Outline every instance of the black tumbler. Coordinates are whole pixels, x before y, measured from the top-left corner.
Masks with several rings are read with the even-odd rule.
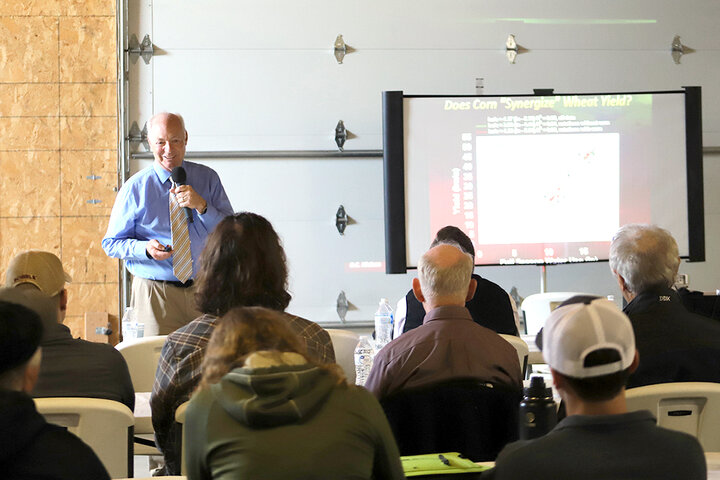
[[[519,407],[519,439],[526,440],[537,438],[544,435],[554,428],[557,423],[557,407],[552,395],[552,391],[550,387],[546,387],[543,377],[535,376],[531,378],[529,387],[524,388],[524,395]]]

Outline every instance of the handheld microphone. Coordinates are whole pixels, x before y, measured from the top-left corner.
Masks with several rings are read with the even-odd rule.
[[[186,179],[187,175],[185,170],[182,166],[174,167],[171,172],[171,176],[173,181],[177,186],[186,185]],[[189,223],[193,223],[193,218],[192,214],[191,209],[187,207],[183,207],[186,219]]]

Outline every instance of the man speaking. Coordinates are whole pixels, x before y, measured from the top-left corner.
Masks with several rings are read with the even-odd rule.
[[[197,268],[196,261],[205,244],[206,237],[224,217],[233,213],[232,207],[216,172],[206,166],[184,161],[188,137],[183,118],[178,114],[158,113],[148,121],[148,138],[154,157],[153,164],[137,173],[124,183],[116,198],[102,246],[108,256],[125,260],[126,267],[133,276],[131,305],[137,313],[137,320],[145,323],[145,335],[166,335],[201,315],[195,306],[193,280]]]

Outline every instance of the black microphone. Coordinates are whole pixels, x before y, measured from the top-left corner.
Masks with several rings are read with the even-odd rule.
[[[187,176],[185,169],[181,165],[172,169],[171,174],[172,179],[174,183],[178,186],[185,185]],[[183,207],[186,219],[189,223],[193,223],[193,218],[192,214],[191,209],[187,207]]]

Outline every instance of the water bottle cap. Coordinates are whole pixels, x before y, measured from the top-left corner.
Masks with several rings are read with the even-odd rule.
[[[542,398],[546,397],[546,391],[547,389],[543,377],[539,376],[532,376],[530,382],[530,386],[524,389],[524,395],[528,397],[538,398]]]
[[[386,298],[381,298],[379,302],[380,306],[381,305],[385,303],[388,303],[388,299]]]

